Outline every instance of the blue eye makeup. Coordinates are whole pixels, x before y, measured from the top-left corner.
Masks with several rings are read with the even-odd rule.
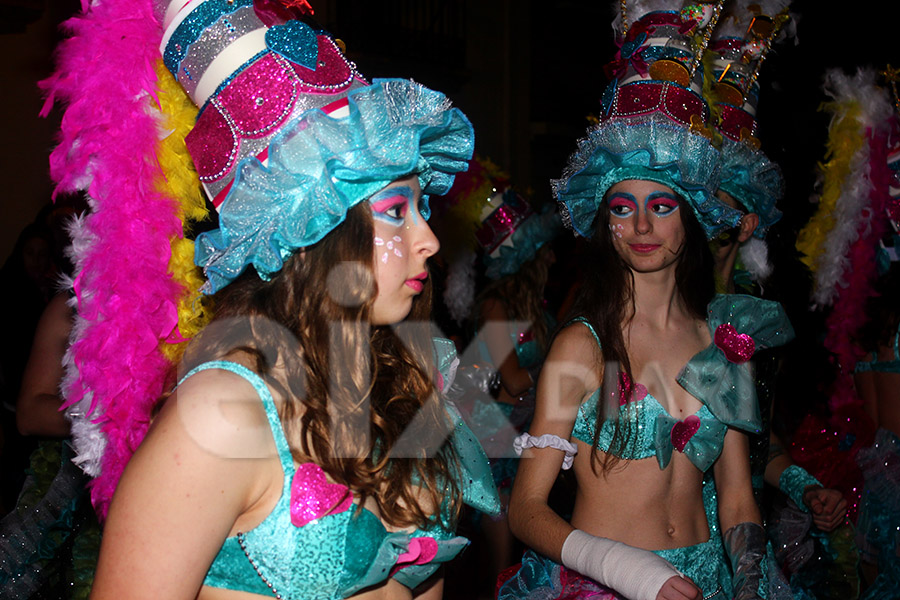
[[[629,193],[619,192],[609,198],[609,209],[612,216],[620,218],[628,218],[636,212],[637,208],[636,199]]]
[[[395,226],[399,226],[404,222],[412,202],[416,198],[412,189],[406,186],[396,186],[381,190],[375,194],[369,199],[369,203],[372,210],[373,217]]]
[[[430,199],[428,195],[422,194],[419,204],[419,212],[426,221],[430,219],[431,214],[430,203]]]
[[[679,208],[679,204],[677,198],[672,194],[665,192],[657,192],[649,195],[646,200],[646,208],[647,212],[661,218],[667,217],[675,213]]]

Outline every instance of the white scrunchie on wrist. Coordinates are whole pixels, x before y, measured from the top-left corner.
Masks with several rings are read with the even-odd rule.
[[[514,443],[514,450],[519,457],[524,450],[531,447],[542,448],[550,447],[564,452],[565,456],[563,462],[562,469],[567,470],[571,468],[574,458],[578,451],[576,445],[558,436],[551,434],[546,434],[536,437],[527,433],[523,433],[515,438]]]
[[[570,533],[563,545],[561,553],[562,564],[610,588],[632,600],[655,600],[660,590],[669,578],[682,575],[666,560],[650,551],[633,547],[613,540],[597,537],[577,529]]]

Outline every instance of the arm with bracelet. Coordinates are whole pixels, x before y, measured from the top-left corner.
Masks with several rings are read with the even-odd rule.
[[[488,298],[481,306],[482,329],[479,333],[487,348],[492,364],[496,366],[501,390],[496,400],[508,404],[515,404],[519,397],[533,387],[534,383],[531,373],[519,364],[518,358],[515,347],[510,335],[510,318],[501,301],[495,298]]]
[[[747,436],[738,430],[730,428],[726,434],[721,455],[713,467],[718,498],[719,520],[726,552],[731,563],[733,576],[733,599],[738,600],[750,600],[767,597],[768,580],[766,569],[766,537],[758,507],[753,498],[750,480],[749,445]]]
[[[847,510],[847,501],[839,490],[824,487],[815,477],[791,460],[778,436],[771,432],[769,448],[769,461],[766,467],[765,478],[767,483],[776,487],[786,494],[800,510],[811,513],[815,526],[824,531],[832,531],[844,522]]]
[[[558,474],[577,452],[577,448],[569,440],[581,401],[597,388],[601,379],[595,368],[596,344],[585,327],[568,327],[559,334],[551,347],[538,383],[536,412],[530,433],[520,437],[517,444],[523,456],[512,492],[510,507],[510,526],[516,536],[535,551],[629,598],[641,600],[654,600],[658,598],[692,598],[697,589],[664,559],[649,551],[590,534],[575,528],[553,511],[548,504],[549,494]],[[686,592],[672,595],[679,587]]]

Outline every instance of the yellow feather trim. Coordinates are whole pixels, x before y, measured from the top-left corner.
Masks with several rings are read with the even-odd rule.
[[[851,161],[864,142],[864,136],[861,135],[859,122],[860,108],[857,102],[842,105],[835,103],[824,104],[823,109],[835,113],[841,110],[842,114],[836,115],[829,129],[826,157],[828,161],[819,167],[824,175],[822,191],[817,211],[798,235],[796,247],[803,255],[801,259],[815,274],[819,260],[824,251],[825,240],[835,225],[834,213],[844,183],[851,169]]]
[[[160,59],[156,65],[160,109],[166,120],[161,126],[167,134],[160,142],[157,155],[163,174],[163,179],[157,182],[157,188],[178,204],[180,216],[185,232],[189,232],[192,223],[207,217],[208,211],[200,183],[184,141],[196,121],[197,109]],[[183,286],[183,293],[177,302],[178,330],[182,338],[190,339],[208,323],[210,315],[205,311],[199,290],[203,282],[202,272],[193,263],[194,247],[193,241],[179,236],[171,241],[171,255],[169,268],[173,278]],[[183,354],[186,342],[173,343],[165,341],[160,349],[171,362],[177,362]]]

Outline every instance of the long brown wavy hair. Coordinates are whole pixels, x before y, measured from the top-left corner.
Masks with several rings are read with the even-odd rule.
[[[316,461],[333,480],[347,486],[360,496],[359,506],[373,497],[385,522],[398,527],[434,524],[443,502],[449,501],[454,519],[459,512],[460,495],[456,480],[459,460],[447,439],[452,428],[433,382],[434,366],[430,324],[431,298],[430,278],[421,294],[415,298],[407,321],[395,326],[371,326],[371,310],[377,293],[373,268],[373,222],[367,202],[349,210],[345,221],[318,243],[292,255],[271,281],[264,281],[250,268],[211,299],[215,316],[208,329],[216,334],[200,337],[186,355],[187,366],[242,350],[255,357],[257,372],[287,400],[278,409],[295,461]],[[283,366],[286,377],[272,377],[274,365]]]
[[[609,203],[604,200],[599,208],[585,263],[591,267],[585,270],[582,288],[565,323],[576,317],[583,317],[592,325],[600,341],[597,357],[605,362],[603,382],[597,421],[592,446],[591,464],[595,474],[600,430],[604,421],[615,416],[607,414],[607,407],[618,406],[618,401],[608,402],[609,398],[618,399],[618,386],[624,375],[630,383],[634,381],[623,332],[634,312],[633,274],[615,248],[609,226]],[[705,321],[707,306],[715,294],[713,260],[704,231],[689,205],[679,196],[680,218],[685,230],[685,239],[681,255],[676,266],[676,291],[692,316]],[[615,419],[615,428],[610,447],[601,465],[604,473],[608,473],[618,462],[620,456],[637,434],[636,428],[630,428],[628,419]],[[629,404],[630,410],[637,410],[633,404]]]

